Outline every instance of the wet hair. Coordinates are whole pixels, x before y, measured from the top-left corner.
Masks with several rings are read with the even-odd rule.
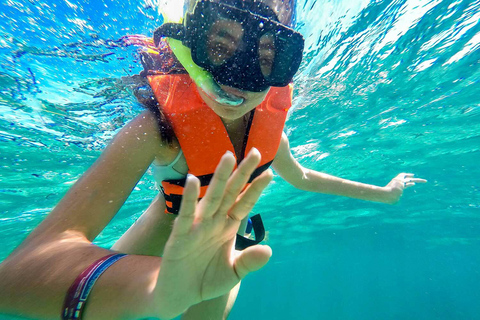
[[[162,141],[169,146],[173,146],[173,138],[175,135],[172,127],[170,123],[166,117],[162,109],[162,106],[160,106],[146,77],[146,73],[144,72],[139,75],[135,75],[131,77],[136,86],[133,89],[133,93],[137,99],[139,103],[143,105],[143,107],[153,113],[157,121],[157,124]]]
[[[242,7],[248,3],[249,10],[255,13],[262,14],[255,9],[260,7],[254,4],[260,2],[266,5],[276,13],[279,22],[285,25],[290,27],[294,27],[295,23],[296,9],[296,0],[214,0],[212,1],[231,5],[237,7]],[[194,7],[198,0],[185,0],[185,12],[192,12]]]

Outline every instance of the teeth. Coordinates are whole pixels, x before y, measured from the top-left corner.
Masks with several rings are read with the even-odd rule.
[[[232,106],[237,106],[243,103],[245,98],[234,95],[236,94],[229,93],[223,90],[218,86],[215,86],[215,89],[213,93],[212,98],[217,102],[225,105]]]
[[[244,102],[244,98],[236,95],[232,93],[227,92],[221,88],[219,84],[212,78],[207,78],[202,81],[197,82],[197,85],[213,100],[220,104],[231,106],[238,106]]]

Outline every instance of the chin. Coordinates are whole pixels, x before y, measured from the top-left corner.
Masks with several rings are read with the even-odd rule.
[[[214,108],[214,111],[217,115],[226,120],[235,120],[240,118],[244,116],[249,110],[245,111],[235,110],[232,108],[232,109],[229,107],[225,108],[219,107],[223,109],[219,110],[215,110]]]

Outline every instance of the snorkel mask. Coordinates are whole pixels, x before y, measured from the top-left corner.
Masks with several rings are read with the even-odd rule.
[[[183,46],[189,49],[191,62],[209,73],[217,83],[248,91],[259,92],[266,90],[271,86],[283,87],[289,84],[299,67],[302,57],[304,42],[302,35],[279,22],[275,12],[266,5],[260,2],[251,0],[241,1],[236,1],[236,6],[214,2],[210,0],[200,0],[196,5],[192,13],[185,14],[184,23],[165,23],[154,32],[154,42],[159,43],[161,37],[168,37],[169,43],[180,62],[184,64],[178,56],[175,47]],[[188,66],[184,66],[192,77]]]

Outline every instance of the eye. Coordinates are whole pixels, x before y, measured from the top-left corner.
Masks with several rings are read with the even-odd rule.
[[[275,45],[275,38],[272,33],[267,33],[261,36],[259,40],[258,55],[262,74],[266,77],[270,76],[273,66],[275,59],[276,50]]]
[[[213,24],[208,32],[207,43],[208,56],[211,63],[217,66],[223,64],[227,60],[232,57],[240,45],[243,37],[243,29],[240,23],[231,20],[219,20],[214,23]]]

